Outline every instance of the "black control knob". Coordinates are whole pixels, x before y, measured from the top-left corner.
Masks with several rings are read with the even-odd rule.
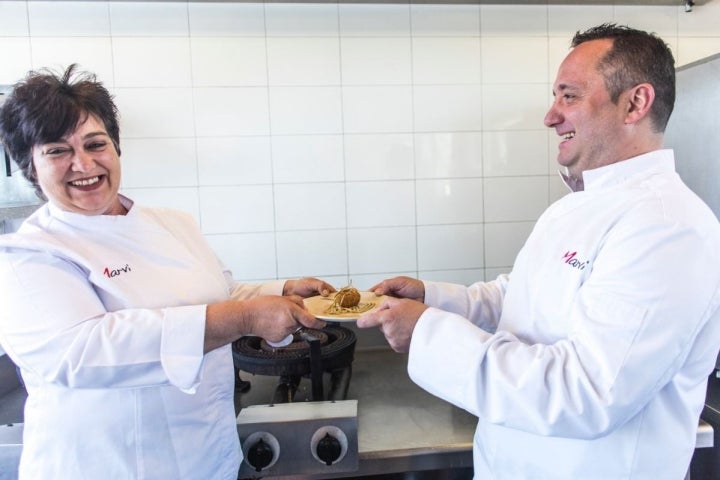
[[[274,454],[271,446],[262,439],[260,439],[248,449],[247,462],[258,472],[267,467],[272,462]]]
[[[339,440],[327,433],[319,442],[316,448],[317,457],[329,466],[339,458],[342,452],[342,448]]]

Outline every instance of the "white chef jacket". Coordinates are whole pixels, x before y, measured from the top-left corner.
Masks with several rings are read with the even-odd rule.
[[[3,307],[0,322],[0,343],[21,370],[28,394],[25,410],[24,443],[20,466],[20,479],[138,479],[179,480],[236,479],[242,456],[234,417],[234,372],[230,345],[203,354],[206,303],[266,294],[282,294],[282,281],[256,286],[237,284],[225,271],[189,215],[166,209],[150,209],[132,205],[130,199],[120,197],[130,212],[124,216],[86,216],[61,210],[50,204],[42,207],[23,223],[17,234],[0,236],[0,285]]]
[[[426,303],[432,306],[420,317],[411,340],[408,369],[413,380],[428,391],[480,417],[474,440],[474,466],[476,479],[633,480],[678,480],[684,477],[694,449],[698,420],[705,398],[707,377],[713,369],[720,344],[720,226],[710,209],[685,186],[675,172],[672,150],[660,150],[584,173],[584,191],[572,193],[557,201],[540,217],[517,258],[511,274],[490,282],[464,286],[426,282]]]

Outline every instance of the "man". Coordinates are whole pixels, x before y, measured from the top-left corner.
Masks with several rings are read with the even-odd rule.
[[[359,327],[379,326],[395,351],[409,351],[408,370],[412,379],[424,389],[480,417],[474,441],[474,464],[476,479],[618,479],[679,480],[685,476],[694,448],[698,418],[703,407],[707,378],[713,368],[720,344],[720,226],[711,211],[685,186],[675,172],[672,150],[662,150],[663,133],[674,104],[674,58],[665,43],[656,36],[626,27],[605,24],[575,35],[571,51],[560,66],[553,88],[555,99],[544,121],[562,137],[557,158],[571,192],[544,212],[518,255],[510,275],[469,287],[397,277],[372,287],[377,293],[395,295],[381,309],[358,319]]]

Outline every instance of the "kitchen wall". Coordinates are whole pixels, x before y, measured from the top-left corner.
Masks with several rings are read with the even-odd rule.
[[[609,20],[655,31],[668,41],[680,66],[720,51],[720,0],[708,0],[687,14],[681,6],[590,5],[281,4],[277,3],[0,1],[0,84],[12,84],[31,68],[62,68],[74,61],[96,73],[113,91],[122,115],[123,193],[144,204],[182,208],[196,217],[212,245],[237,278],[250,281],[311,275],[323,277],[340,287],[350,280],[362,289],[387,276],[402,274],[465,283],[506,272],[541,211],[566,192],[555,172],[556,136],[542,125],[555,73],[574,31]]]

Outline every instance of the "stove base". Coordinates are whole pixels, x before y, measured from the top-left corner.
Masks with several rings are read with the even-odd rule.
[[[315,474],[328,474],[357,471],[359,462],[357,428],[357,400],[306,402],[269,405],[256,405],[243,408],[237,418],[237,426],[244,457],[239,473],[240,480],[280,475]]]

